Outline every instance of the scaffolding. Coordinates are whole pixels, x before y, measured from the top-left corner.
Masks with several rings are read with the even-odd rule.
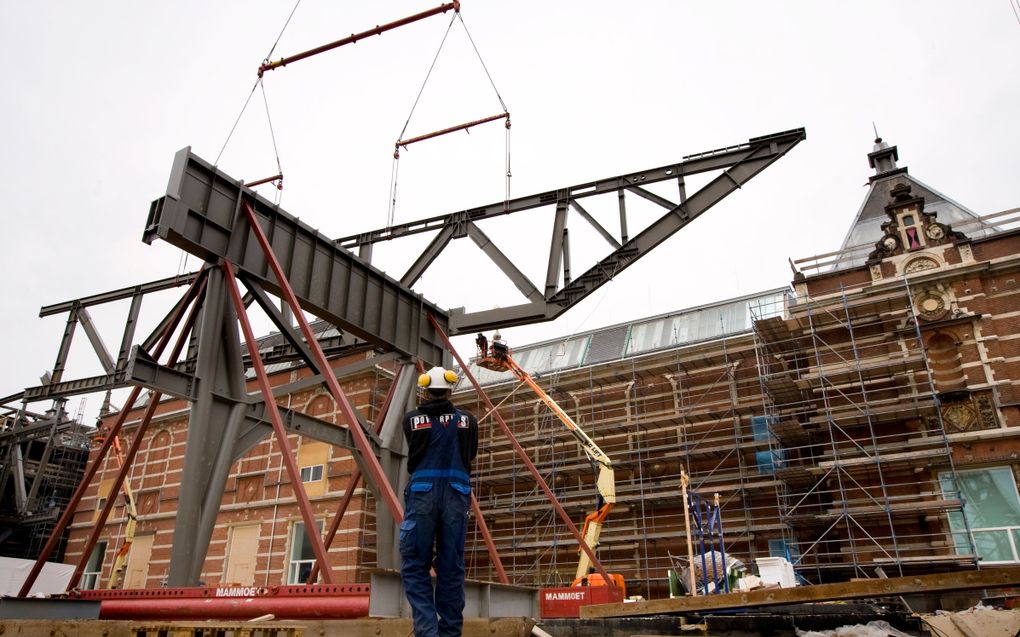
[[[822,298],[801,297],[791,306],[787,318],[775,316],[753,322],[764,415],[757,423],[769,440],[779,482],[775,492],[785,547],[800,576],[816,583],[875,575],[876,566],[902,575],[937,566],[968,567],[976,563],[974,547],[962,552],[947,523],[952,514],[965,521],[950,444],[943,424],[938,395],[926,352],[909,282],[905,278],[890,285],[851,292],[843,288]]]
[[[44,414],[35,414],[22,409],[4,417],[0,430],[0,514],[5,527],[0,534],[0,551],[7,556],[34,559],[47,541],[81,477],[88,458],[90,437],[94,429],[83,425],[79,416],[72,418],[64,409],[63,401],[55,401],[53,407]],[[66,534],[58,546],[57,557],[61,557]]]
[[[755,438],[751,423],[762,411],[749,305],[782,314],[787,291],[782,289],[761,295],[571,337],[564,342],[521,348],[514,356],[612,459],[616,475],[617,505],[603,527],[598,557],[610,572],[623,574],[630,594],[652,597],[668,596],[668,572],[675,565],[671,555],[687,555],[680,473],[687,469],[693,494],[710,499],[720,494],[720,521],[727,530],[725,552],[745,562],[768,552],[768,539],[781,536],[776,504],[776,479],[763,459],[770,442]],[[556,587],[571,582],[577,562],[577,545],[555,519],[532,479],[522,472],[508,444],[481,420],[480,456],[473,470],[476,494],[512,582],[519,584]],[[574,439],[530,392],[518,391],[517,383],[475,369],[493,402],[574,520],[581,520],[591,509],[596,486],[589,463]],[[486,580],[493,574],[480,539],[470,535],[467,550],[468,576]],[[479,416],[485,413],[478,403],[471,407]]]
[[[671,556],[686,554],[680,472],[687,471],[692,492],[705,498],[720,494],[720,520],[727,530],[725,552],[750,565],[759,557],[784,557],[794,564],[801,582],[820,583],[859,578],[975,567],[979,559],[968,529],[953,528],[951,519],[967,524],[935,375],[924,347],[923,323],[915,313],[914,293],[906,279],[854,291],[839,289],[821,298],[795,297],[788,290],[744,300],[747,321],[718,326],[715,337],[700,339],[659,339],[646,352],[627,345],[642,337],[638,325],[608,328],[555,344],[538,344],[514,355],[540,372],[539,382],[612,459],[616,470],[618,503],[603,530],[599,558],[611,572],[623,574],[630,592],[651,598],[667,596]],[[513,583],[544,586],[569,583],[578,547],[556,521],[530,477],[520,471],[511,447],[483,421],[475,491]],[[490,376],[481,382],[572,518],[579,521],[591,506],[594,476],[582,451],[539,402],[513,383]],[[479,537],[470,537],[467,550],[469,577],[492,578],[492,568]],[[618,357],[599,354],[595,345],[612,340],[623,343]],[[540,356],[561,356],[559,363],[540,360]]]

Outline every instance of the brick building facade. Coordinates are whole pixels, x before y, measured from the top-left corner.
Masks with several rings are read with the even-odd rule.
[[[303,582],[315,557],[303,533],[304,525],[275,439],[270,434],[232,466],[203,570],[203,581],[210,585],[231,583],[262,586]],[[123,580],[125,588],[158,588],[167,575],[188,423],[187,404],[179,399],[161,402],[129,475],[139,517]],[[328,529],[344,487],[356,466],[349,451],[291,433],[289,437],[317,521]],[[363,581],[363,568],[375,562],[372,534],[364,531],[374,526],[374,501],[362,482],[354,495],[329,553],[331,565],[339,582]],[[117,472],[119,462],[111,453],[89,487],[73,519],[65,562],[76,562]],[[123,544],[128,513],[122,497],[89,561],[82,588],[107,588],[117,552]],[[354,407],[371,422],[389,386],[393,371],[378,366],[342,380],[342,387]],[[281,405],[335,424],[340,417],[332,397],[321,387],[277,397]],[[270,375],[273,386],[290,383],[311,375],[306,367],[291,367]],[[129,446],[145,406],[139,406],[129,415],[121,437],[124,447]],[[333,360],[338,367],[351,362],[352,357]],[[248,382],[248,391],[257,392],[254,380]]]

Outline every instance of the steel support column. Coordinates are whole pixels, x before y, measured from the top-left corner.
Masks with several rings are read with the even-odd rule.
[[[195,373],[196,383],[195,396],[192,402],[185,449],[170,565],[167,581],[170,587],[196,585],[199,580],[212,532],[209,522],[218,510],[219,502],[229,469],[217,464],[217,454],[221,447],[231,451],[236,431],[239,405],[248,399],[242,384],[238,387],[237,378],[244,379],[244,370],[237,346],[239,339],[236,317],[229,305],[223,270],[211,267],[208,271],[208,283],[197,330],[198,348]],[[218,495],[211,514],[207,512],[207,497],[212,491]]]

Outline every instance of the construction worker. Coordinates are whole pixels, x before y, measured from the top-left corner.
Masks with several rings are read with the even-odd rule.
[[[486,336],[482,333],[478,333],[476,337],[476,345],[479,353],[479,357],[484,358],[488,355],[488,342]]]
[[[408,601],[411,607],[415,637],[460,637],[462,630],[465,600],[464,583],[464,549],[468,513],[471,508],[470,469],[478,447],[477,420],[472,414],[456,409],[449,399],[458,375],[441,367],[434,367],[419,377],[418,383],[422,390],[422,401],[417,409],[405,414],[402,423],[404,435],[408,443],[408,469],[410,480],[405,492],[405,517],[400,527],[401,576]],[[436,584],[434,591],[430,571],[435,566]]]

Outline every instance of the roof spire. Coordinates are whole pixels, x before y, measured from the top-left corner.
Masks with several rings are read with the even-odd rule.
[[[872,122],[875,133],[875,137],[873,151],[868,156],[870,166],[875,169],[875,174],[872,179],[890,172],[898,170],[896,163],[898,159],[898,152],[896,146],[890,146],[878,135],[877,126]]]

